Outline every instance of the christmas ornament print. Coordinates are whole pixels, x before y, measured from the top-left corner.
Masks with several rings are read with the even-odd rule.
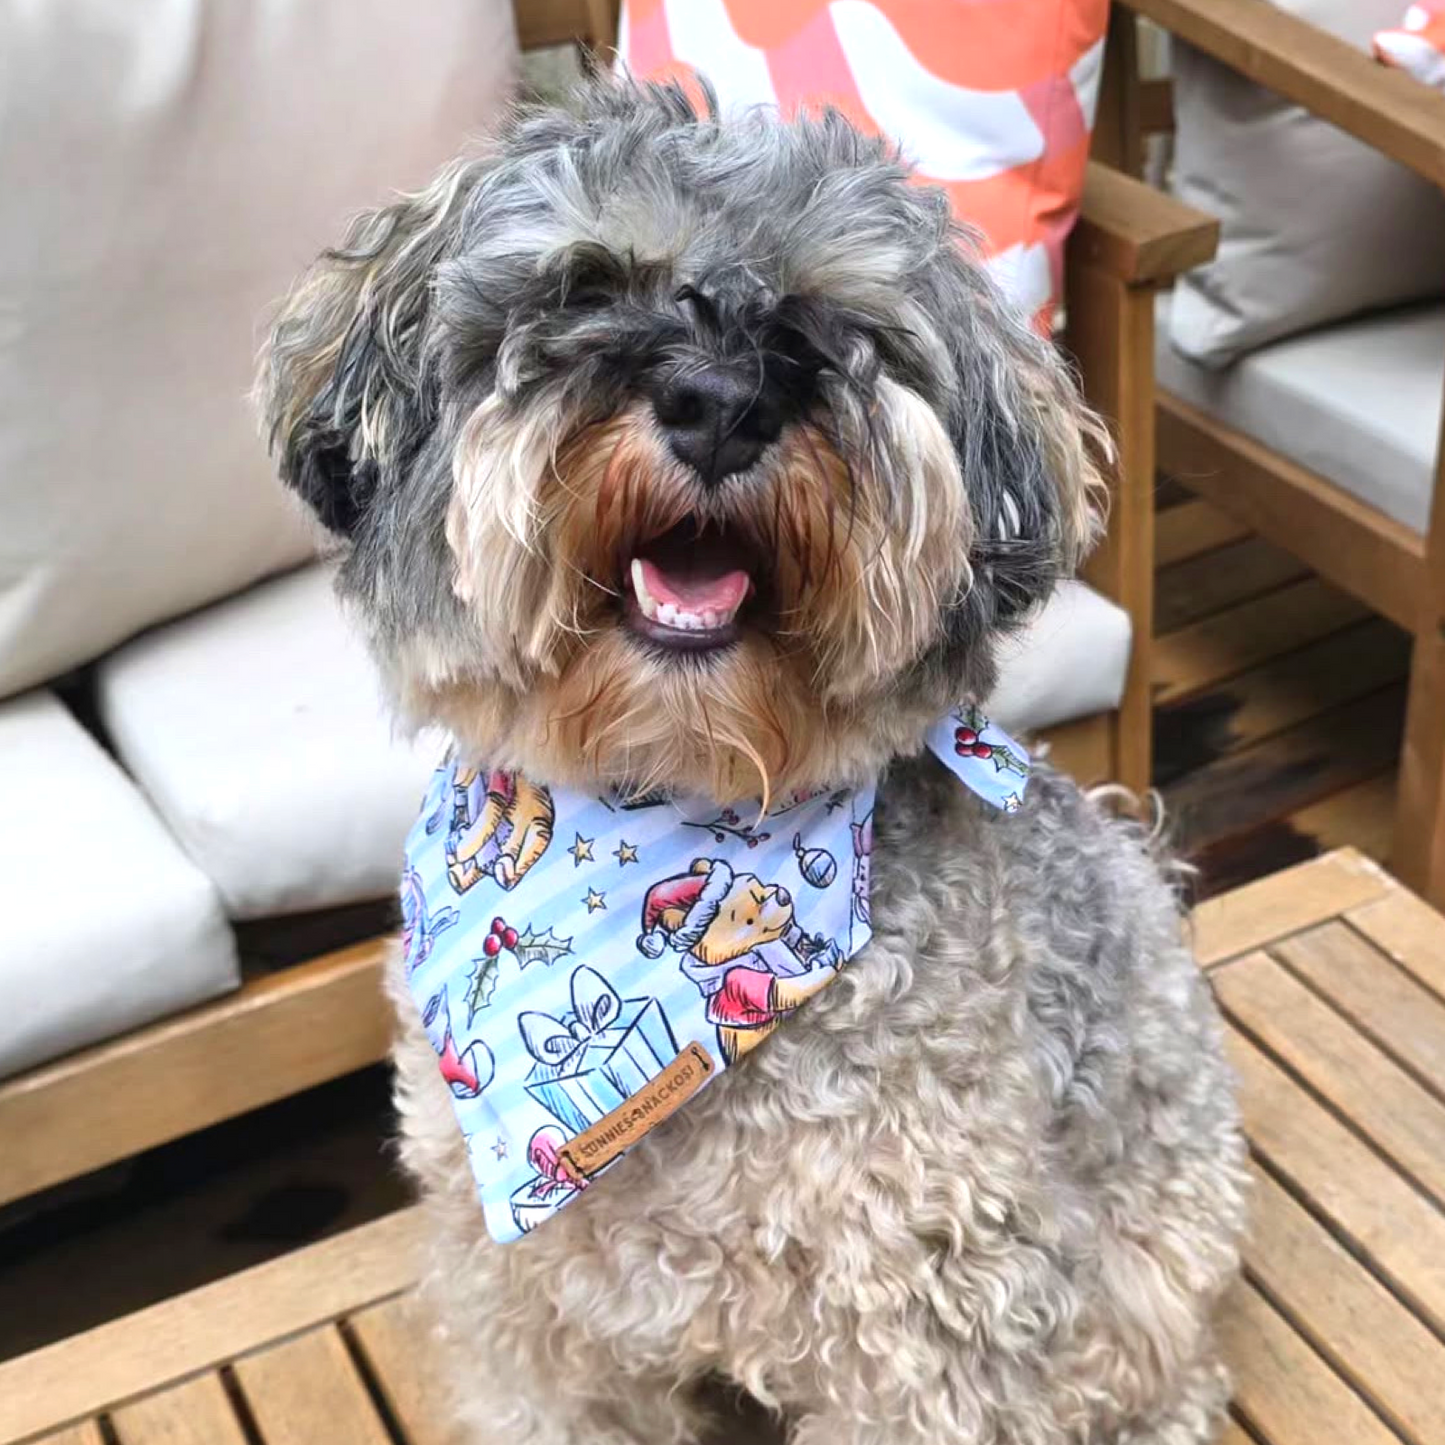
[[[802,877],[812,886],[819,889],[829,887],[836,876],[837,862],[833,855],[824,848],[805,848],[800,834],[794,834],[793,849]]]

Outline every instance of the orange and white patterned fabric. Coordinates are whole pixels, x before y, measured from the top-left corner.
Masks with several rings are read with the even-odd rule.
[[[982,232],[991,269],[1014,300],[1047,330],[1061,294],[1063,243],[1078,211],[1097,96],[1108,0],[627,0],[619,43],[623,62],[642,78],[706,76],[726,108],[773,103],[789,115],[804,107],[834,105],[863,129],[895,139],[921,178],[946,189],[957,217]]]
[[[1419,0],[1406,11],[1401,28],[1382,31],[1375,35],[1373,45],[1376,57],[1385,63],[1404,70],[1425,83],[1445,93],[1445,0]]]

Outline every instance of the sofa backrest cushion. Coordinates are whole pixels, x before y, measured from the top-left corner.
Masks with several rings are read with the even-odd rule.
[[[1445,295],[1445,197],[1431,185],[1328,123],[1243,78],[1209,57],[1176,40],[1173,49],[1176,137],[1174,187],[1181,199],[1221,218],[1222,236],[1216,259],[1180,280],[1171,313],[1171,340],[1183,354],[1204,365],[1221,366],[1270,341],[1375,308]],[[1274,0],[1278,6],[1368,53],[1374,33],[1399,21],[1402,0]]]
[[[0,697],[84,662],[138,630],[227,594],[311,554],[311,531],[276,481],[246,396],[267,313],[317,250],[338,240],[350,214],[418,185],[496,115],[514,80],[517,48],[510,0],[167,0],[49,0],[0,8],[0,566]]]

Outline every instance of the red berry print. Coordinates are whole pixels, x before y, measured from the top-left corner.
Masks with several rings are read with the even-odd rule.
[[[519,935],[517,930],[513,927],[507,926],[502,935],[502,941],[505,947],[509,949],[514,949],[517,944]]]
[[[957,742],[966,746],[971,746],[977,742],[979,734],[973,729],[961,725],[956,731],[955,736]]]
[[[502,939],[496,934],[489,934],[485,939],[483,945],[484,953],[489,957],[495,957],[499,952],[502,946]]]
[[[973,755],[977,758],[986,760],[992,756],[993,750],[992,746],[985,743],[977,743],[973,749]]]
[[[499,916],[493,919],[491,925],[491,933],[499,936],[503,934],[507,926],[504,919]]]

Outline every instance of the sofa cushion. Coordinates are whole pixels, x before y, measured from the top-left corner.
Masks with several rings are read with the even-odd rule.
[[[4,946],[0,948],[0,1077],[196,1004],[238,984],[233,939],[210,881],[180,852],[171,836],[121,771],[52,694],[38,691],[0,704],[0,914],[4,919]]]
[[[1048,602],[1018,634],[1004,642],[1000,656],[1000,682],[986,705],[987,712],[1004,728],[1021,733],[1033,732],[1116,708],[1123,695],[1131,651],[1132,627],[1128,613],[1082,583],[1071,581],[1060,584]]]
[[[214,881],[232,918],[251,918],[314,909],[388,895],[395,889],[403,840],[442,749],[437,739],[403,742],[394,737],[370,660],[333,597],[328,569],[311,565],[137,639],[97,666],[97,689],[103,723],[118,754],[194,862]]]
[[[0,697],[60,673],[153,623],[217,598],[308,555],[310,532],[275,481],[246,398],[266,313],[320,248],[337,241],[350,214],[422,182],[496,112],[513,78],[516,44],[509,0],[433,0],[414,6],[383,0],[171,0],[163,5],[57,0],[0,7],[0,190],[7,197],[0,253]]]
[[[1428,522],[1445,384],[1445,304],[1391,311],[1313,332],[1256,351],[1221,373],[1207,370],[1178,355],[1165,341],[1168,327],[1160,324],[1156,372],[1160,386],[1327,479],[1410,528],[1423,533]]]
[[[1175,344],[1197,362],[1219,366],[1257,346],[1376,307],[1445,296],[1445,197],[1432,185],[1343,132],[1177,40],[1173,47],[1175,133],[1174,188],[1182,200],[1220,218],[1223,232],[1215,260],[1181,278],[1172,318]],[[1373,33],[1399,20],[1404,0],[1272,0],[1279,7],[1368,53]]]

